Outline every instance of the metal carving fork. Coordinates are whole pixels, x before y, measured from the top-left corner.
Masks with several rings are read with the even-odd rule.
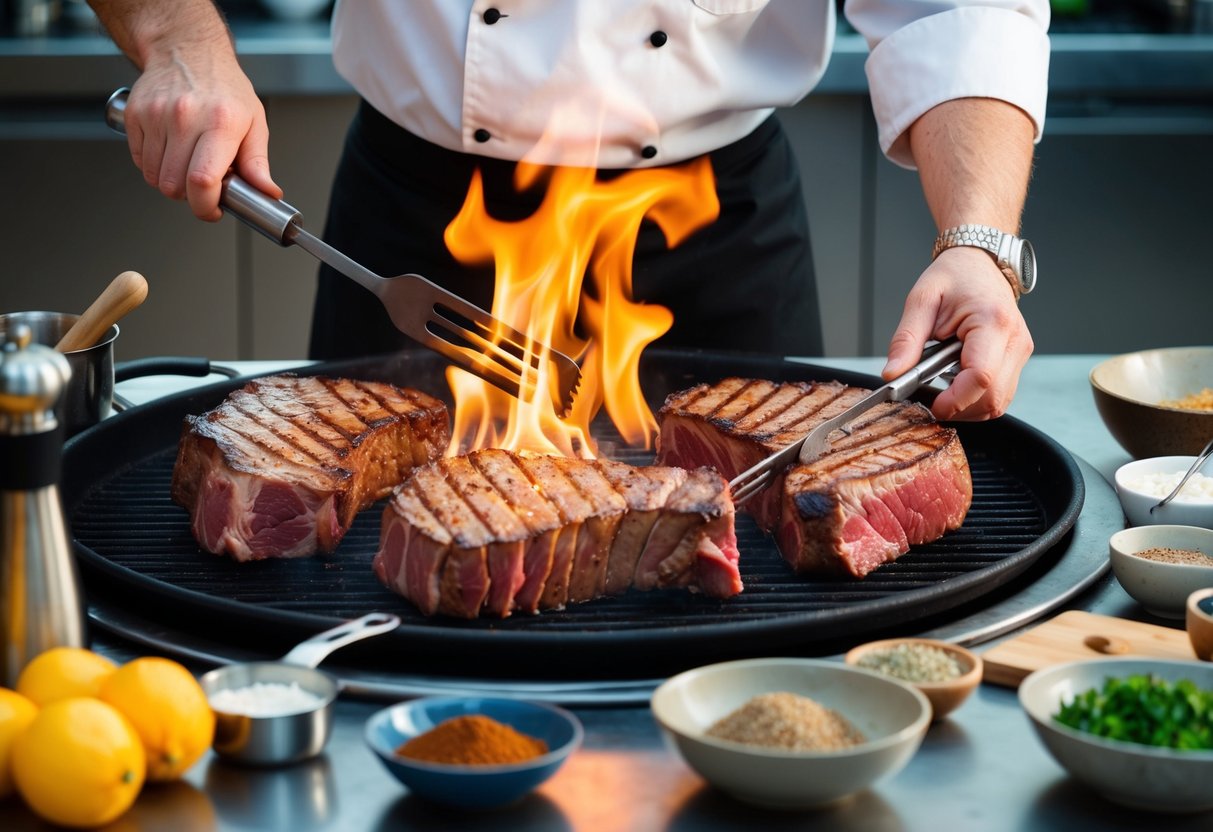
[[[963,343],[952,337],[930,350],[920,362],[904,374],[878,388],[845,411],[815,427],[803,437],[771,455],[735,477],[729,484],[734,504],[739,505],[765,488],[777,475],[794,462],[807,463],[823,455],[829,449],[830,435],[840,430],[849,436],[848,423],[880,403],[906,399],[924,384],[948,371],[959,359]]]
[[[542,358],[549,359],[550,393],[559,414],[568,412],[580,381],[580,370],[572,358],[535,342],[464,299],[413,273],[387,278],[370,271],[302,228],[302,214],[285,202],[268,197],[233,172],[224,178],[220,205],[256,231],[284,247],[295,244],[376,295],[399,330],[463,368],[516,397],[529,399],[533,393]],[[107,101],[106,122],[114,131],[125,134],[124,115],[129,90],[121,87]]]

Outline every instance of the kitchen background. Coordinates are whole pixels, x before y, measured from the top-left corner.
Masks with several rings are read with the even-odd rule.
[[[304,355],[317,264],[303,251],[279,248],[229,218],[213,225],[196,221],[183,203],[172,203],[144,184],[121,139],[102,124],[103,105],[114,88],[134,82],[136,71],[101,32],[83,0],[1,0],[0,67],[0,238],[6,261],[0,281],[0,310],[82,311],[115,274],[131,268],[150,280],[149,300],[123,322],[118,359],[160,354],[204,355],[213,359],[296,358]],[[1055,0],[1048,122],[1024,219],[1024,233],[1036,246],[1041,267],[1040,289],[1023,302],[1040,353],[1096,353],[1207,342],[1213,268],[1213,0]],[[827,355],[882,354],[910,284],[926,263],[935,231],[914,173],[897,168],[878,152],[863,71],[866,44],[843,25],[828,73],[810,98],[780,114],[799,152],[823,305]],[[326,7],[306,21],[283,20],[268,10],[293,0],[224,1],[243,62],[268,109],[273,175],[316,234],[322,230],[330,178],[356,98],[331,66]]]

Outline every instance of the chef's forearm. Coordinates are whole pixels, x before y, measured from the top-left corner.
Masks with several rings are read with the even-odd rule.
[[[967,223],[988,225],[1013,233],[1018,232],[1032,166],[1034,124],[1021,109],[1000,100],[984,98],[963,98],[942,103],[921,116],[910,128],[911,151],[919,172],[925,197],[939,230]]]
[[[213,0],[87,0],[112,39],[141,71],[156,61],[180,60],[182,53],[219,49],[223,53],[234,54],[234,48],[228,28]]]

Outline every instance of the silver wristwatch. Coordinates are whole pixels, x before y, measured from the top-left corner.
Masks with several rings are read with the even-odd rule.
[[[1036,285],[1037,269],[1034,249],[1029,241],[988,226],[973,224],[966,224],[944,230],[935,240],[932,256],[933,261],[943,250],[959,246],[970,246],[984,249],[990,253],[1010,284],[1017,300],[1023,295],[1031,292]]]

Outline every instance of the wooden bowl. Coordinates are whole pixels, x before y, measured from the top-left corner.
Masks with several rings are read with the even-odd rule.
[[[891,649],[901,644],[919,644],[938,648],[954,657],[962,669],[962,674],[956,678],[939,682],[908,682],[926,696],[932,707],[934,721],[938,721],[957,708],[970,696],[980,682],[983,674],[983,663],[980,656],[962,647],[942,640],[919,638],[892,638],[865,643],[850,650],[845,656],[845,663],[858,667],[862,658],[873,653]]]
[[[1202,588],[1190,594],[1186,603],[1186,631],[1196,656],[1203,661],[1213,661],[1213,588]]]

